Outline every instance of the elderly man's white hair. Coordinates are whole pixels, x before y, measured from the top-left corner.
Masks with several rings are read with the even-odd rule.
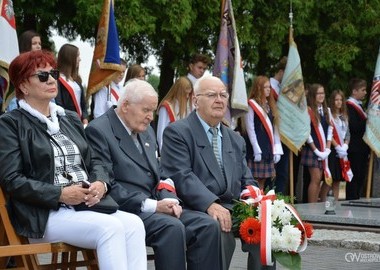
[[[220,78],[210,75],[204,75],[204,76],[197,80],[194,85],[194,93],[196,96],[199,92],[200,94],[201,86],[202,82],[206,80],[211,80],[221,82],[223,85],[223,83],[220,79]]]
[[[159,98],[157,93],[151,84],[143,80],[135,79],[130,79],[124,87],[122,91],[121,97],[119,98],[117,106],[120,108],[123,103],[127,100],[132,103],[137,103],[141,101],[144,97],[149,96],[155,97]]]

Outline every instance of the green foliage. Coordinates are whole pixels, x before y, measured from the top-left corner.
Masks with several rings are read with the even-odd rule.
[[[232,218],[233,226],[233,230],[236,232],[240,231],[239,230],[240,225],[243,221],[249,217],[257,217],[257,207],[250,205],[237,201],[235,201],[233,208]]]
[[[147,81],[153,86],[156,91],[158,90],[159,80],[160,80],[158,76],[154,74],[152,74],[148,76]]]
[[[328,93],[337,87],[345,89],[348,81],[352,77],[361,77],[371,81],[374,71],[379,44],[380,28],[380,17],[378,13],[380,6],[380,0],[342,1],[292,0],[294,36],[300,54],[304,80],[309,83],[318,82],[326,86]],[[198,52],[205,53],[213,57],[215,52],[220,28],[220,17],[221,13],[220,0],[115,0],[115,10],[122,51],[126,53],[129,63],[145,63],[150,55],[154,55],[165,69],[161,73],[167,82],[172,82],[175,75],[182,75],[187,72],[186,68],[191,54]],[[289,1],[266,0],[232,0],[238,36],[247,77],[261,74],[272,75],[274,66],[280,57],[288,54],[289,10]],[[79,35],[85,40],[94,41],[103,1],[73,0],[22,0],[14,2],[18,33],[28,29],[34,29],[42,34],[44,44],[49,44],[50,27],[56,28],[60,34],[72,39]],[[160,95],[164,95],[171,85],[162,85]]]
[[[249,217],[253,217],[257,218],[258,216],[258,209],[256,204],[250,205],[245,203],[241,201],[237,201],[235,200],[234,202],[232,214],[233,229],[236,233],[237,232],[239,231],[239,227],[242,221],[243,221]],[[290,204],[291,202],[291,197],[286,195],[282,195],[281,193],[277,193],[276,195],[276,199],[279,200],[284,200],[285,203]],[[266,190],[265,193],[266,194],[269,190]]]
[[[276,252],[272,252],[272,254],[278,263],[279,263],[283,266],[288,269],[297,270],[301,270],[301,257],[299,253],[294,253]]]

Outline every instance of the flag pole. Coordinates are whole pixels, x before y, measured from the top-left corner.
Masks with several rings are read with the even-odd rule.
[[[221,18],[223,18],[224,11],[225,3],[226,0],[221,0]]]
[[[367,199],[370,198],[371,192],[372,181],[373,173],[373,169],[374,155],[374,151],[371,150],[370,153],[369,165],[368,170],[367,182],[366,197]]]
[[[289,179],[290,199],[292,204],[294,204],[294,184],[293,159],[293,153],[291,149],[289,149]],[[289,22],[290,20],[289,39],[289,46],[293,38],[293,19],[292,4],[292,0],[290,2],[290,3]]]

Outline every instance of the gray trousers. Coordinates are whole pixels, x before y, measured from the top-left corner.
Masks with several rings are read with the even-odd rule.
[[[233,233],[232,232],[228,233],[222,232],[221,235],[221,247],[222,265],[222,269],[224,270],[228,270],[231,262],[232,258],[236,245],[236,241]]]

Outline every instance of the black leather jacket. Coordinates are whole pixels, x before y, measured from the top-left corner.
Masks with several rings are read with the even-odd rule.
[[[7,206],[11,221],[17,233],[23,236],[33,238],[43,238],[50,210],[55,210],[59,208],[60,187],[54,185],[54,158],[53,149],[49,140],[46,125],[22,109],[17,109],[0,116],[0,184],[8,196]],[[89,174],[89,181],[102,180],[109,184],[109,177],[101,162],[93,156],[85,136],[83,126],[75,112],[65,110],[66,116],[59,117],[61,131],[75,142],[81,152]]]

